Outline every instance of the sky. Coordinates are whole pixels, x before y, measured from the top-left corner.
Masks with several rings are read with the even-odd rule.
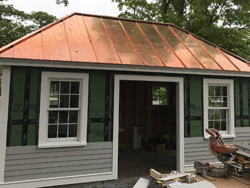
[[[119,12],[118,8],[116,3],[112,3],[111,0],[69,0],[69,4],[66,8],[63,4],[59,5],[56,4],[56,0],[9,0],[5,3],[8,4],[12,4],[16,9],[21,10],[27,13],[29,13],[33,11],[43,11],[55,16],[58,18],[61,18],[73,12],[77,12],[102,15],[114,16],[118,16]]]

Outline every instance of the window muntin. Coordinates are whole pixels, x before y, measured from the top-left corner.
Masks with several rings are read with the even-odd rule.
[[[80,81],[75,80],[73,81],[50,80],[50,91],[49,98],[48,121],[48,139],[57,138],[67,138],[73,140],[73,138],[77,138],[77,131],[79,123],[79,118],[80,106],[79,102],[80,88]]]
[[[228,100],[228,87],[227,85],[223,85],[209,84],[208,87],[208,128],[214,128],[220,131],[227,131],[228,129],[228,115],[229,111]]]
[[[152,105],[167,105],[167,88],[165,86],[161,86],[155,85],[152,87]]]

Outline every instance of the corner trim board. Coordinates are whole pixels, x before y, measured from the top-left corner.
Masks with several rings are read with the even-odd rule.
[[[0,155],[0,184],[5,181],[4,180],[5,162],[6,148],[6,144],[7,128],[8,114],[9,100],[9,96],[10,82],[11,70],[10,66],[3,66],[3,70],[2,87],[2,99],[0,113]]]

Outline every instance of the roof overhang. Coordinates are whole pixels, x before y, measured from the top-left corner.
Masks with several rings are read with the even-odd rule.
[[[150,73],[154,74],[159,73],[169,74],[194,75],[217,76],[241,77],[250,77],[250,73],[248,72],[229,71],[213,70],[190,69],[182,68],[157,67],[149,66],[131,65],[105,64],[96,63],[80,62],[58,61],[38,60],[22,59],[0,58],[0,65],[3,66],[14,66],[37,67],[54,68],[63,69],[71,69],[94,70],[106,70],[120,72],[120,71],[125,72],[131,72],[132,74],[137,72],[146,73]]]

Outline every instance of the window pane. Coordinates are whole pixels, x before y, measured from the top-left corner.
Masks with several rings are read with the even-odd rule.
[[[224,131],[226,130],[226,121],[221,121],[221,130]]]
[[[69,88],[70,85],[69,84],[71,83],[62,81],[61,83],[61,87],[60,94],[69,94],[69,90],[70,86]]]
[[[167,105],[167,89],[166,87],[154,86],[152,88],[152,104],[155,105]]]
[[[226,120],[227,119],[226,116],[227,110],[221,110],[221,118],[222,120]]]
[[[68,108],[69,106],[69,95],[61,95],[60,98],[60,107],[63,108]]]
[[[221,107],[221,97],[215,97],[214,104],[215,107]]]
[[[70,107],[74,108],[75,107],[79,107],[79,95],[71,95],[70,98],[71,96],[70,101]]]
[[[215,86],[215,96],[221,96],[221,86]]]
[[[210,86],[208,87],[209,91],[209,96],[214,96],[214,86]]]
[[[78,123],[78,111],[70,111],[69,114],[69,123]]]
[[[50,96],[50,97],[49,101],[50,99],[49,103],[50,103],[49,107],[52,108],[58,108],[59,100],[59,96],[57,95],[53,95],[55,96]]]
[[[210,97],[208,98],[209,102],[209,107],[213,107],[214,105],[214,97]]]
[[[49,111],[49,124],[56,124],[58,121],[58,111]]]
[[[60,94],[59,93],[59,81],[51,81],[50,84],[50,95],[52,96]]]
[[[159,95],[160,97],[159,92],[159,87],[157,86],[153,86],[152,89],[152,104],[155,105],[159,105],[160,104]]]
[[[77,124],[72,124],[70,125],[69,126],[69,137],[77,137]]]
[[[57,138],[57,125],[49,125],[48,128],[48,138]]]
[[[59,125],[59,131],[58,136],[59,138],[66,137],[67,137],[67,127],[69,126],[65,125]]]
[[[214,110],[214,119],[216,120],[220,120],[220,110]]]
[[[214,124],[213,126],[214,121],[209,121],[209,128],[214,128]]]
[[[222,97],[222,101],[221,106],[223,107],[227,107],[227,97]]]
[[[220,130],[220,121],[215,121],[214,124],[214,128],[218,130]]]
[[[227,86],[223,86],[222,89],[222,96],[227,96]]]
[[[208,120],[214,120],[214,110],[208,110]]]
[[[59,123],[68,123],[68,111],[59,111]]]
[[[71,82],[71,94],[79,94],[79,82]]]

